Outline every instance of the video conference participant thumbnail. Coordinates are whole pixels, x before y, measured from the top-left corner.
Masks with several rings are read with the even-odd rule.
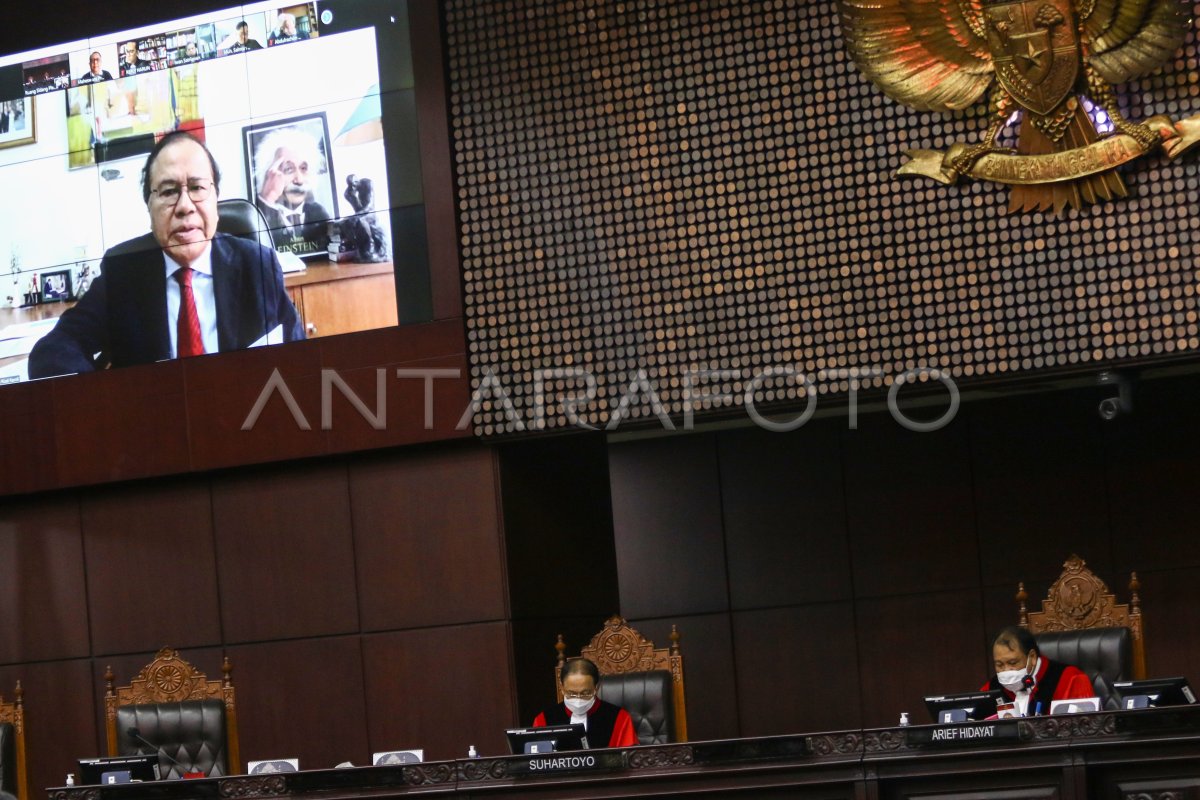
[[[151,233],[110,248],[101,263],[101,274],[75,306],[65,312],[52,330],[35,345],[29,358],[29,376],[35,378],[90,371],[110,365],[117,367],[303,339],[303,327],[285,289],[280,266],[274,251],[251,241],[216,233],[220,171],[208,148],[190,134],[178,131],[165,135],[148,156],[143,171],[143,195],[151,220]]]
[[[110,80],[112,79],[112,74],[102,68],[102,59],[101,55],[98,51],[90,53],[89,60],[89,70],[79,77],[77,83],[81,85]]]
[[[588,748],[636,746],[638,742],[630,714],[624,709],[596,697],[600,674],[595,664],[586,658],[573,658],[566,661],[560,671],[560,681],[563,690],[564,702],[550,707],[539,713],[533,722],[533,727],[544,727],[550,725],[584,724]]]
[[[993,643],[993,656],[995,673],[983,689],[1003,689],[1007,700],[1013,703],[1018,716],[1031,716],[1050,713],[1051,701],[1096,697],[1094,689],[1087,675],[1074,666],[1056,663],[1038,653],[1035,636],[1023,627],[1009,626],[1000,631]]]

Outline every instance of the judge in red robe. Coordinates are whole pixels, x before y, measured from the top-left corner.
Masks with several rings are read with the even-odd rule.
[[[1040,655],[1033,634],[1023,627],[1013,626],[1003,629],[993,642],[994,665],[996,672],[983,689],[1002,689],[1007,700],[1015,705],[1019,716],[1032,716],[1040,714],[1049,714],[1052,701],[1096,697],[1095,691],[1088,676],[1076,667],[1054,662]]]
[[[627,711],[595,696],[600,675],[595,663],[585,658],[574,658],[566,661],[560,671],[560,681],[563,690],[564,702],[550,707],[537,715],[533,722],[534,728],[550,725],[583,724],[586,730],[585,738],[588,748],[617,747],[627,747],[637,745],[638,741],[631,717]]]

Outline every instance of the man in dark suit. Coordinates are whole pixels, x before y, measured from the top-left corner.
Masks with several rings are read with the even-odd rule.
[[[138,364],[305,338],[302,326],[285,289],[280,266],[273,250],[249,241],[216,233],[220,170],[205,146],[186,132],[173,132],[164,137],[149,155],[143,171],[143,194],[151,219],[152,233],[110,248],[101,264],[101,273],[75,307],[65,312],[50,333],[36,344],[29,358],[29,376],[33,378]]]
[[[92,52],[89,58],[89,71],[80,76],[77,82],[80,85],[90,84],[95,82],[111,80],[112,76],[108,71],[102,69],[102,61],[100,52]]]

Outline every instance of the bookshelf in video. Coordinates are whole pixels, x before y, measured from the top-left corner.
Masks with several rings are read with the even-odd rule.
[[[219,186],[205,193],[205,174],[178,188],[172,212],[206,232],[212,203],[213,225],[249,241],[231,250],[218,232],[194,274],[207,276],[211,285],[196,289],[201,326],[223,334],[206,339],[205,353],[295,339],[267,329],[256,339],[225,336],[224,329],[245,328],[244,320],[233,321],[226,275],[253,259],[259,280],[286,294],[303,337],[377,328],[397,324],[396,269],[425,269],[424,214],[406,0],[338,0],[289,3],[285,1],[242,6],[0,57],[0,186],[17,187],[0,194],[0,383],[177,356],[177,338],[172,332],[181,289],[167,287],[177,268],[152,222],[161,187],[143,185],[143,168],[155,144],[173,131],[185,131],[204,144],[220,172]],[[87,353],[84,366],[55,373],[38,353],[37,343],[58,328],[48,343],[81,330],[77,350],[110,343],[114,352]],[[155,341],[133,357],[116,352],[132,326]],[[144,274],[149,286],[134,304],[118,295]]]

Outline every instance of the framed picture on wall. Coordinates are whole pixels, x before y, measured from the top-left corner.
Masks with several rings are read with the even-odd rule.
[[[40,277],[40,303],[46,303],[70,300],[74,299],[72,287],[72,271],[68,269],[42,273]]]
[[[328,223],[338,217],[327,120],[324,111],[245,127],[243,133],[247,183],[253,198],[271,228],[277,250],[302,257],[325,256],[328,250]]]
[[[36,143],[35,98],[31,96],[12,100],[0,101],[0,149]]]

